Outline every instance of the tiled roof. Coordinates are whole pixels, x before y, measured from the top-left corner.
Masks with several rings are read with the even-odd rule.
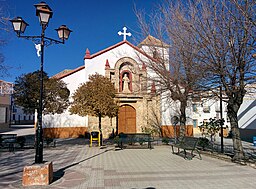
[[[72,70],[70,69],[66,69],[54,75],[53,78],[60,79],[61,79],[76,72],[82,70],[80,69],[84,69],[84,66],[81,66],[77,68]]]
[[[152,46],[165,47],[169,47],[169,45],[154,37],[150,35],[149,35],[138,45],[139,49],[142,45]]]

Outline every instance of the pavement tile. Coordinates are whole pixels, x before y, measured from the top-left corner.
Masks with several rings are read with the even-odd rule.
[[[143,149],[128,149],[116,151],[114,146],[107,146],[101,150],[99,147],[90,147],[84,143],[83,139],[76,140],[71,140],[58,143],[56,148],[50,147],[44,149],[44,160],[53,162],[54,176],[54,182],[47,186],[38,186],[24,187],[27,189],[41,188],[60,189],[64,188],[85,189],[163,189],[176,188],[180,189],[185,188],[205,189],[230,188],[234,189],[239,188],[254,189],[256,185],[256,170],[248,166],[243,166],[204,155],[202,161],[195,157],[191,160],[186,160],[180,156],[172,154],[169,146],[155,146],[153,150]],[[18,150],[14,153],[6,152],[0,152],[0,188],[6,189],[10,188],[14,189],[23,188],[21,183],[23,167],[27,165],[33,164],[35,149],[27,149],[25,150]]]

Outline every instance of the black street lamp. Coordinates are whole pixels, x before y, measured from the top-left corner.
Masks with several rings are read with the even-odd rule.
[[[21,17],[13,18],[15,19],[10,20],[12,23],[14,31],[16,32],[18,37],[27,39],[38,42],[40,45],[38,49],[36,50],[40,51],[41,60],[40,69],[40,95],[38,113],[38,119],[35,138],[36,148],[35,163],[43,163],[43,137],[42,122],[43,100],[43,75],[44,53],[44,47],[53,44],[64,44],[65,40],[67,40],[69,36],[72,31],[69,29],[64,25],[60,26],[57,30],[58,35],[61,40],[61,41],[46,37],[45,34],[45,29],[47,28],[49,21],[53,14],[53,13],[50,7],[44,2],[40,2],[39,4],[34,5],[36,8],[36,14],[39,18],[40,24],[42,27],[41,35],[39,36],[21,36],[25,31],[25,30],[28,25]]]

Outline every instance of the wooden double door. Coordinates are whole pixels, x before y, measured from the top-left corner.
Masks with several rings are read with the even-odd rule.
[[[124,105],[119,108],[118,119],[118,133],[136,133],[136,111],[132,106],[128,105]]]

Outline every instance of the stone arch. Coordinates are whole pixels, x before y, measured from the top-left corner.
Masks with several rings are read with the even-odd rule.
[[[137,62],[133,59],[129,57],[124,57],[122,58],[121,58],[117,61],[115,65],[115,69],[119,69],[122,64],[127,63],[131,64],[136,70],[139,70],[139,66]]]
[[[118,133],[136,133],[136,109],[132,106],[128,104],[124,104],[119,108],[118,117]]]

